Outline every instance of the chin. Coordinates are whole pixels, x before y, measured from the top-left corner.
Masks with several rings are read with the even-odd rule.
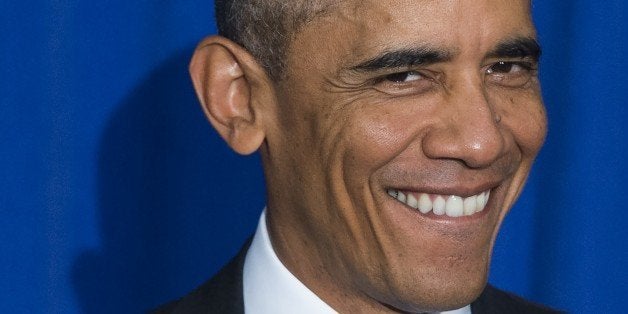
[[[394,287],[390,287],[385,296],[382,295],[383,304],[389,308],[404,312],[415,313],[438,311],[447,311],[461,308],[470,304],[479,297],[486,285],[487,279],[487,268],[485,265],[482,270],[458,269],[448,269],[444,272],[437,272],[430,274],[421,273],[411,277],[407,273],[402,280],[401,284]]]
[[[454,220],[433,218],[409,209],[398,202],[386,198],[381,207],[377,207],[380,214],[378,220],[372,224],[374,232],[365,234],[370,235],[367,242],[364,238],[348,237],[349,242],[356,245],[342,245],[334,246],[353,248],[337,253],[342,257],[341,262],[332,267],[343,271],[333,276],[351,288],[346,290],[356,293],[357,298],[371,304],[373,308],[386,309],[409,313],[438,312],[457,309],[467,306],[479,297],[486,284],[497,219],[499,212],[494,210],[487,210],[485,214]],[[344,241],[345,237],[337,237],[336,241]],[[394,212],[394,215],[384,215],[388,212]]]
[[[499,226],[503,191],[496,189],[494,194],[494,198],[483,211],[466,217],[437,217],[423,214],[389,198],[385,198],[378,209],[383,212],[380,230],[388,230],[382,234],[379,250],[383,253],[379,260],[384,262],[369,280],[372,287],[377,287],[369,292],[370,296],[385,306],[404,312],[415,313],[458,309],[468,305],[478,298],[486,285],[494,238]],[[371,267],[378,264],[371,263]]]

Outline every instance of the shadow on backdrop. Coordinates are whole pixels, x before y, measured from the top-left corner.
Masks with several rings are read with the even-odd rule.
[[[150,74],[118,107],[108,122],[100,144],[98,177],[101,247],[83,252],[77,258],[73,266],[73,284],[83,313],[139,313],[182,295],[208,278],[226,262],[253,231],[263,204],[263,178],[258,155],[244,158],[236,155],[224,144],[205,119],[195,97],[187,72],[187,66],[192,52],[192,47],[170,58]]]

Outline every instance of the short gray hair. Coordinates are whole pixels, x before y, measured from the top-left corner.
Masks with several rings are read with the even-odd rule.
[[[273,80],[281,80],[285,67],[285,58],[290,42],[301,28],[316,17],[330,8],[329,1],[317,0],[215,0],[216,18],[219,34],[239,44],[249,51],[262,65]]]

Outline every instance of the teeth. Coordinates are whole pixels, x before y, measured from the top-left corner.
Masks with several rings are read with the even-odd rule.
[[[478,206],[478,196],[472,196],[464,199],[464,215],[471,215],[475,213],[476,212],[476,208],[480,207],[484,207],[482,206]]]
[[[485,206],[486,202],[486,193],[482,193],[478,195],[477,194],[476,203],[476,208],[482,208]]]
[[[463,215],[464,211],[463,199],[460,197],[451,195],[448,199],[446,205],[446,215],[452,217],[460,217]]]
[[[425,215],[431,211],[438,216],[446,215],[450,217],[456,217],[469,216],[484,210],[490,196],[490,190],[471,196],[465,198],[454,195],[438,195],[422,193],[411,193],[394,190],[387,190],[388,194],[392,197],[412,208],[417,209]]]
[[[433,209],[432,208],[433,205],[428,194],[422,193],[420,197],[419,198],[419,206],[418,208],[421,213],[426,214]]]
[[[433,203],[433,213],[440,216],[445,214],[446,212],[446,204],[445,199],[441,196],[437,196],[434,202]]]
[[[417,209],[418,207],[418,200],[411,194],[410,193],[407,197],[407,205],[408,205],[413,208]]]
[[[399,201],[403,203],[406,203],[406,195],[404,193],[400,192],[398,192],[397,199]]]

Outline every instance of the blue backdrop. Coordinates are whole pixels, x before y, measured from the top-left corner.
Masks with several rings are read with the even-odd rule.
[[[187,292],[210,276],[235,253],[253,229],[264,202],[263,181],[258,156],[240,157],[231,152],[205,121],[187,78],[187,62],[198,39],[214,32],[212,1],[190,0],[168,1],[12,1],[0,0],[0,239],[0,313],[137,313]],[[535,1],[534,11],[544,49],[541,74],[550,123],[550,134],[521,200],[506,221],[496,249],[490,280],[496,285],[544,303],[576,313],[621,313],[628,304],[628,216],[624,211],[628,203],[626,148],[628,85],[628,2],[620,0],[576,1]]]

